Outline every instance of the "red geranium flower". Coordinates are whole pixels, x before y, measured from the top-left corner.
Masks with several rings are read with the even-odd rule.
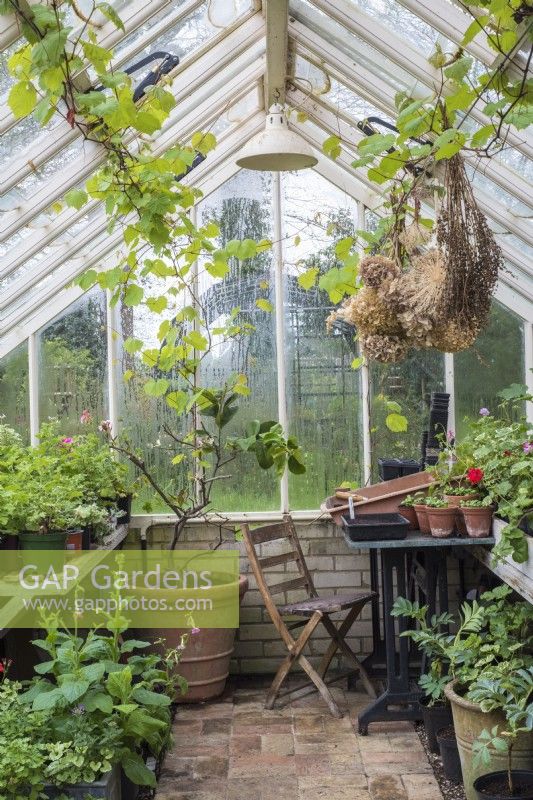
[[[467,473],[467,477],[470,483],[474,485],[479,484],[483,480],[484,474],[483,470],[476,468],[470,468]]]
[[[508,456],[507,457],[512,455],[511,451],[509,450],[505,450],[503,454],[504,456]]]

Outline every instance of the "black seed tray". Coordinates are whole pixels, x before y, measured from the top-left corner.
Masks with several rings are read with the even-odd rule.
[[[410,524],[408,520],[399,513],[381,513],[379,514],[356,514],[354,519],[351,519],[348,514],[342,516],[342,522],[343,527],[351,541],[399,540],[406,538],[408,529]]]

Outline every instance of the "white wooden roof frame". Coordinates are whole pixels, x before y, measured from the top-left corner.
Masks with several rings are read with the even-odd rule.
[[[264,49],[264,23],[260,14],[256,14],[242,26],[235,30],[204,54],[205,58],[196,60],[183,70],[182,80],[174,84],[172,90],[178,102],[192,95],[195,89],[201,90],[208,78],[215,74],[222,74],[224,70],[227,75],[238,74],[241,64],[238,59],[239,55],[248,50],[251,43],[255,43],[259,49]],[[0,216],[0,241],[4,240],[30,221],[40,212],[47,208],[56,200],[60,199],[70,187],[77,184],[87,177],[105,160],[106,152],[99,144],[87,141],[82,157],[62,170],[18,207]],[[134,143],[138,138],[132,131],[127,140]],[[171,113],[170,118],[180,113],[179,104]]]
[[[199,128],[220,112],[225,86],[229,100],[245,96],[265,73],[265,99],[271,98],[286,64],[279,65],[279,53],[283,53],[285,24],[292,52],[310,59],[354,92],[389,115],[394,113],[394,87],[349,56],[306,23],[300,12],[278,21],[276,41],[268,41],[268,8],[286,10],[286,0],[266,0],[266,18],[252,10],[238,19],[235,24],[187,56],[177,69],[173,89],[179,103],[180,119],[175,114],[157,139],[157,148],[167,148],[171,137],[182,138],[184,129],[196,119]],[[58,242],[58,249],[7,288],[7,300],[2,292],[0,307],[8,312],[0,327],[5,334],[0,343],[0,357],[68,306],[81,292],[78,287],[64,288],[71,280],[119,246],[120,230],[106,236],[104,217],[99,215],[81,235]],[[361,136],[352,117],[335,109],[326,97],[311,98],[297,86],[289,86],[287,100],[309,114],[309,122],[289,122],[315,148],[319,161],[316,171],[356,199],[379,212],[382,188],[371,185],[363,171],[351,168],[349,153],[343,153],[336,163],[322,155],[320,133],[337,133],[354,145]],[[433,84],[437,73],[411,45],[347,0],[310,0],[315,7],[348,30],[347,42],[353,34],[374,48],[423,85],[415,88],[415,94],[422,97]],[[215,152],[187,178],[207,194],[238,171],[232,157],[243,143],[262,128],[263,113],[255,111],[238,125],[223,132]],[[0,226],[5,238],[26,223],[39,223],[39,213],[94,169],[102,159],[97,145],[68,175],[69,181],[54,177],[48,186],[46,205],[37,192],[31,203],[25,204],[22,213],[9,212],[0,216]],[[99,204],[93,202],[78,211],[67,209],[37,228],[16,247],[0,267],[0,279],[24,263]],[[53,129],[54,139],[42,135],[6,171],[11,189],[36,166],[44,164],[73,139],[69,126],[59,124]],[[456,44],[469,23],[468,16],[440,0],[397,0]],[[201,4],[199,0],[190,0],[177,11],[169,0],[151,0],[147,5],[133,0],[120,12],[129,33],[167,5],[173,19],[181,18]],[[498,224],[525,241],[532,242],[529,221],[476,189],[479,206]],[[530,183],[502,164],[493,160],[480,165],[479,170],[521,202],[531,205]],[[529,321],[533,299],[530,288],[514,276],[502,274],[497,296]],[[499,235],[505,257],[526,274],[533,274],[528,256]],[[169,24],[165,17],[128,49],[125,61],[154,39],[153,28],[160,29]],[[519,133],[509,138],[509,143],[528,156],[533,154],[532,139]],[[478,39],[468,51],[485,64],[495,54]],[[32,288],[24,302],[9,312],[9,306]],[[109,35],[121,40],[122,34],[111,25]],[[320,17],[320,28],[327,32],[328,17]],[[91,245],[90,253],[76,256],[86,245]],[[4,30],[0,23],[0,46]],[[262,41],[262,52],[254,48]]]
[[[133,0],[125,6],[120,14],[125,30],[124,32],[119,29],[110,21],[100,14],[95,15],[95,19],[101,18],[102,26],[96,29],[97,42],[103,47],[110,49],[167,6],[172,9],[172,0],[151,0],[147,3],[140,0]],[[18,122],[7,105],[7,95],[1,99],[0,116],[0,133],[4,133]],[[175,22],[191,13],[202,4],[203,0],[186,0],[184,4],[179,7],[179,11],[171,11],[171,16],[176,18]],[[117,68],[143,47],[146,39],[142,36],[139,43],[135,43],[117,58],[114,63]],[[174,24],[169,20],[169,24]]]
[[[330,75],[342,83],[349,89],[392,117],[395,113],[394,89],[384,81],[377,79],[367,70],[330,44],[317,33],[309,29],[300,22],[292,20],[288,26],[292,44],[291,51],[322,66]],[[531,184],[515,171],[495,159],[483,159],[467,155],[467,159],[476,169],[526,205],[532,206],[533,194]]]
[[[198,129],[200,124],[211,125],[228,105],[228,97],[234,98],[232,104],[236,103],[250,92],[262,76],[264,69],[264,57],[253,59],[248,67],[244,69],[231,81],[221,83],[221,77],[217,76],[218,87],[209,86],[209,96],[201,103],[189,103],[192,108],[177,122],[161,133],[156,142],[154,154],[163,153],[177,142],[185,140]],[[68,238],[56,249],[40,262],[29,275],[23,274],[7,287],[0,298],[0,310],[6,308],[15,300],[44,277],[57,269],[91,243],[93,238],[106,230],[109,220],[103,210],[97,218],[93,218],[85,230],[75,238]],[[96,203],[92,203],[91,207],[95,207]],[[243,88],[242,80],[246,81]]]
[[[73,128],[65,121],[61,121],[49,131],[40,135],[25,152],[13,159],[9,164],[4,174],[1,189],[2,194],[7,192],[32,172],[40,167],[71,142],[82,135],[77,127]],[[204,0],[194,0],[188,4],[186,11],[182,5],[177,10],[171,6],[166,17],[150,27],[145,38],[140,38],[122,52],[119,58],[113,59],[113,65],[115,69],[126,63],[134,56],[139,53],[168,27],[173,26]],[[179,75],[182,69],[201,55],[206,50],[205,45],[185,56],[173,75]]]
[[[326,135],[336,134],[335,128],[328,127],[325,121],[326,117],[325,113],[319,118],[313,118],[313,110],[310,106],[308,110],[309,116],[309,121],[300,122],[292,116],[290,120],[290,126],[299,132],[306,141],[317,149],[321,148],[321,143],[317,137],[316,133],[308,123],[313,122],[325,131]],[[516,259],[516,250],[505,241],[505,236],[498,236],[498,240],[504,255],[511,263],[533,276],[533,267],[522,258]],[[371,191],[372,185],[368,180],[364,171],[354,169],[351,165],[352,158],[348,155],[342,153],[336,162],[348,172],[354,178],[364,183]],[[379,213],[379,203],[374,203],[373,209]],[[506,282],[508,276],[502,272],[501,281]],[[524,287],[523,291],[529,297],[528,289]],[[337,121],[334,115],[330,115],[333,119]],[[372,204],[364,203],[371,208]],[[512,284],[516,288],[516,280]]]
[[[109,235],[104,233],[97,237],[90,253],[85,254],[79,259],[75,259],[73,264],[69,263],[49,282],[34,293],[27,302],[18,307],[0,323],[0,330],[5,334],[17,326],[22,340],[27,337],[25,321],[35,308],[40,308],[51,300],[66,286],[88,269],[93,268],[112,251],[120,247],[122,238],[120,229]],[[260,131],[264,125],[264,114],[256,111],[248,120],[220,137],[220,145],[214,153],[194,171],[194,184],[207,195],[233,174],[239,170],[233,163],[235,154],[242,145],[243,137],[248,139]],[[193,182],[192,173],[183,182]],[[4,348],[0,345],[0,357]],[[58,313],[53,305],[54,315]],[[104,268],[110,268],[107,263]],[[15,340],[11,336],[9,341]],[[231,168],[227,168],[228,163]]]
[[[408,41],[398,36],[362,11],[348,0],[311,0],[313,5],[347,30],[351,34],[364,40],[399,67],[409,73],[427,89],[432,90],[440,85],[440,73],[428,63],[426,57],[411,46]],[[533,137],[524,131],[517,133],[510,130],[507,136],[508,143],[529,157],[533,158]],[[471,112],[470,116],[481,125],[489,124],[490,120],[476,106]],[[417,96],[420,92],[413,86],[413,95]],[[298,0],[294,0],[295,8],[299,7]],[[328,20],[324,20],[326,28]]]
[[[264,68],[264,38],[250,36],[247,49],[228,60],[231,66],[231,73],[215,70],[209,73],[208,64],[213,56],[223,58],[223,54],[216,49],[211,54],[206,53],[204,58],[185,69],[173,86],[173,91],[180,104],[173,110],[165,127],[169,128],[176,124],[176,120],[201,105],[203,109],[208,109],[210,96],[227,86],[232,88],[225,95],[226,103],[232,104],[234,96],[241,96],[238,87],[240,77],[246,88]],[[55,237],[65,231],[76,221],[83,217],[92,203],[77,211],[67,208],[55,215],[51,221],[39,227],[8,255],[0,271],[0,277],[5,276],[22,264],[28,258],[53,241]],[[58,198],[62,196],[62,192],[48,185],[48,201],[41,191],[40,204],[48,206],[52,195]],[[87,174],[97,166],[103,150],[97,146],[90,148],[94,158],[93,167]],[[9,235],[19,228],[16,218],[12,217],[12,227]],[[78,183],[80,173],[75,171],[75,164],[70,167]],[[64,186],[64,173],[56,176],[56,182],[60,182]],[[34,215],[28,207],[25,218],[31,220]],[[201,118],[195,115],[198,124],[201,128]],[[211,117],[207,111],[205,119]]]

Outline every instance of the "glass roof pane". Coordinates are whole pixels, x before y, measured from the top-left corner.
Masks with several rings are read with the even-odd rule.
[[[393,0],[349,0],[353,5],[357,6],[369,16],[378,20],[380,24],[406,40],[418,50],[429,56],[433,51],[438,38],[444,48],[451,44],[431,26]]]
[[[337,48],[342,52],[387,82],[396,90],[403,90],[411,88],[416,81],[412,76],[374,48],[349,31],[326,14],[313,6],[309,0],[290,0],[290,12],[298,20],[302,22],[311,30],[322,36],[327,44]]]

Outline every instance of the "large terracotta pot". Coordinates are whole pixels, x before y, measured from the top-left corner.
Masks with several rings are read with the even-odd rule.
[[[229,666],[234,647],[235,629],[210,629],[206,628],[189,637],[187,646],[180,660],[177,670],[188,682],[188,690],[185,695],[178,694],[175,701],[183,703],[202,702],[216,697],[223,693],[229,672]],[[152,629],[148,632],[138,632],[148,640],[164,640],[166,648],[174,648],[180,644],[182,635],[188,632],[187,629]],[[242,574],[239,578],[239,599],[241,604],[248,586],[248,578]],[[156,649],[163,649],[160,644]]]
[[[415,504],[414,507],[418,523],[418,528],[422,534],[430,534],[431,530],[430,529],[429,521],[427,511],[427,507],[422,504]]]
[[[473,784],[476,778],[491,772],[507,769],[507,754],[491,749],[491,758],[490,765],[486,766],[480,765],[474,769],[472,747],[474,742],[485,728],[490,731],[495,726],[503,727],[505,717],[501,711],[483,712],[479,706],[456,693],[457,682],[453,682],[445,688],[445,692],[451,704],[454,724],[462,770],[465,793],[467,800],[479,800]],[[513,770],[533,769],[533,732],[519,736],[513,748]]]

